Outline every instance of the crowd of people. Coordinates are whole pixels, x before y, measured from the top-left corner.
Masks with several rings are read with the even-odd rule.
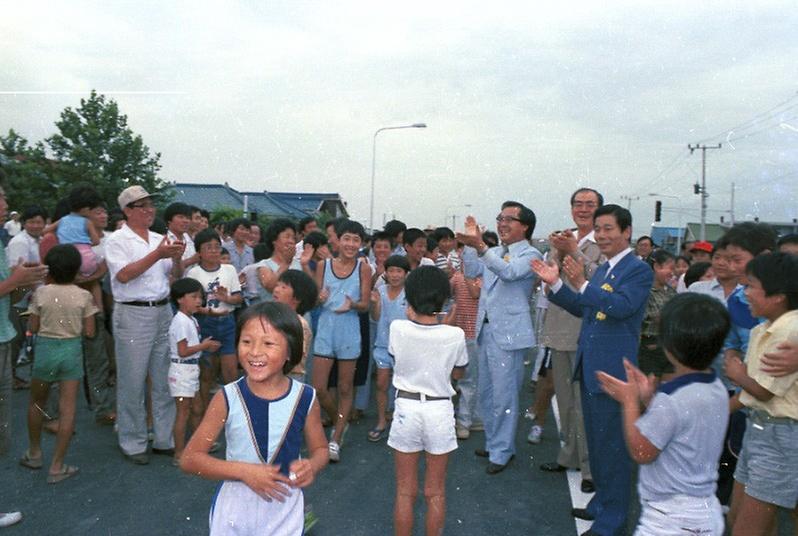
[[[80,473],[66,461],[82,381],[97,424],[113,426],[123,458],[136,465],[147,465],[152,455],[168,456],[185,472],[224,482],[211,507],[210,533],[300,534],[316,521],[304,506],[302,493],[328,462],[345,462],[343,447],[350,419],[368,409],[373,385],[376,414],[367,438],[393,448],[396,468],[395,533],[412,534],[420,453],[425,457],[426,534],[441,534],[445,521],[447,456],[475,432],[484,432],[484,444],[474,452],[489,476],[502,472],[515,458],[518,426],[531,419],[527,442],[539,443],[553,394],[560,412],[561,444],[556,460],[539,465],[544,472],[582,471],[581,491],[595,493],[586,508],[573,508],[572,516],[593,522],[586,535],[624,535],[628,523],[634,462],[642,466],[636,481],[642,508],[635,534],[724,534],[771,534],[780,507],[795,515],[798,498],[798,245],[798,235],[778,236],[767,224],[743,223],[731,227],[718,242],[688,242],[676,256],[642,235],[632,248],[632,215],[591,188],[579,188],[569,199],[574,227],[549,234],[545,254],[531,245],[537,217],[525,204],[509,200],[500,207],[494,234],[469,216],[461,233],[445,227],[422,230],[394,220],[369,236],[358,221],[331,219],[322,230],[312,216],[297,222],[276,218],[265,229],[243,217],[210,228],[208,212],[182,203],[170,203],[156,220],[158,198],[137,185],[123,190],[110,217],[101,197],[89,186],[77,186],[49,217],[40,207],[26,207],[3,227],[11,238],[0,259],[0,454],[9,451],[10,389],[29,388],[28,443],[18,462],[31,471],[44,468],[43,430],[57,437],[46,471],[48,484],[57,484]],[[525,411],[519,406],[526,361],[531,358],[537,383],[535,404]],[[19,522],[21,512],[0,513],[0,527]],[[32,360],[29,384],[14,370]],[[6,217],[5,193],[0,191],[0,222]]]

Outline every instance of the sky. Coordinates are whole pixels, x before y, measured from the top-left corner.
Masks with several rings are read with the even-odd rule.
[[[701,178],[701,151],[690,154],[687,143],[722,144],[722,149],[707,151],[708,222],[729,221],[733,182],[735,218],[786,222],[798,217],[798,15],[791,2],[625,2],[587,3],[406,1],[398,3],[350,1],[188,2],[4,2],[0,28],[0,133],[12,128],[33,143],[55,133],[54,123],[65,106],[77,107],[93,88],[116,100],[134,130],[154,152],[161,152],[162,178],[171,182],[226,183],[239,190],[339,192],[354,218],[368,224],[374,135],[381,128],[424,122],[428,128],[382,131],[376,138],[374,225],[394,217],[416,226],[461,224],[468,212],[490,228],[503,200],[521,200],[538,215],[537,237],[572,225],[568,203],[572,190],[585,185],[601,190],[607,201],[632,206],[635,236],[648,232],[654,217],[654,193],[663,195],[663,226],[698,220],[700,200],[691,186]]]

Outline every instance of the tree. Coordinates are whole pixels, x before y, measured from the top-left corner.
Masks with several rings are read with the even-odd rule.
[[[48,211],[52,209],[61,192],[61,167],[58,162],[47,159],[44,145],[40,142],[32,147],[27,140],[11,129],[6,136],[0,136],[0,179],[7,196],[9,205],[12,209],[21,211],[30,206],[35,205],[41,206]]]
[[[88,99],[82,99],[77,109],[65,108],[56,124],[59,132],[50,137],[46,141],[56,160],[64,164],[66,192],[76,182],[88,182],[94,186],[110,207],[117,206],[117,195],[125,188],[134,184],[142,185],[149,193],[162,193],[161,203],[166,203],[171,196],[169,190],[170,186],[157,176],[160,169],[160,153],[151,154],[140,135],[136,135],[128,126],[127,116],[120,114],[117,103],[93,90]]]

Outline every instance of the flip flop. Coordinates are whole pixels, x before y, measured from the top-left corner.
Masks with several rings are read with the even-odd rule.
[[[385,437],[387,432],[387,428],[380,429],[375,427],[368,431],[368,440],[372,442],[379,442]]]
[[[79,470],[78,467],[65,464],[63,464],[60,472],[55,474],[48,474],[47,481],[48,484],[54,484],[60,482],[69,478],[77,474]]]
[[[37,470],[42,468],[43,464],[41,455],[37,458],[31,457],[27,449],[19,460],[19,464],[30,469]]]

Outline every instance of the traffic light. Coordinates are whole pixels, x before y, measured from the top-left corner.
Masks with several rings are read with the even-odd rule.
[[[654,221],[656,222],[660,222],[661,220],[662,205],[662,201],[657,200],[655,203],[655,216]]]
[[[698,195],[699,194],[701,193],[701,188],[699,184],[695,182],[694,187],[694,194]]]

